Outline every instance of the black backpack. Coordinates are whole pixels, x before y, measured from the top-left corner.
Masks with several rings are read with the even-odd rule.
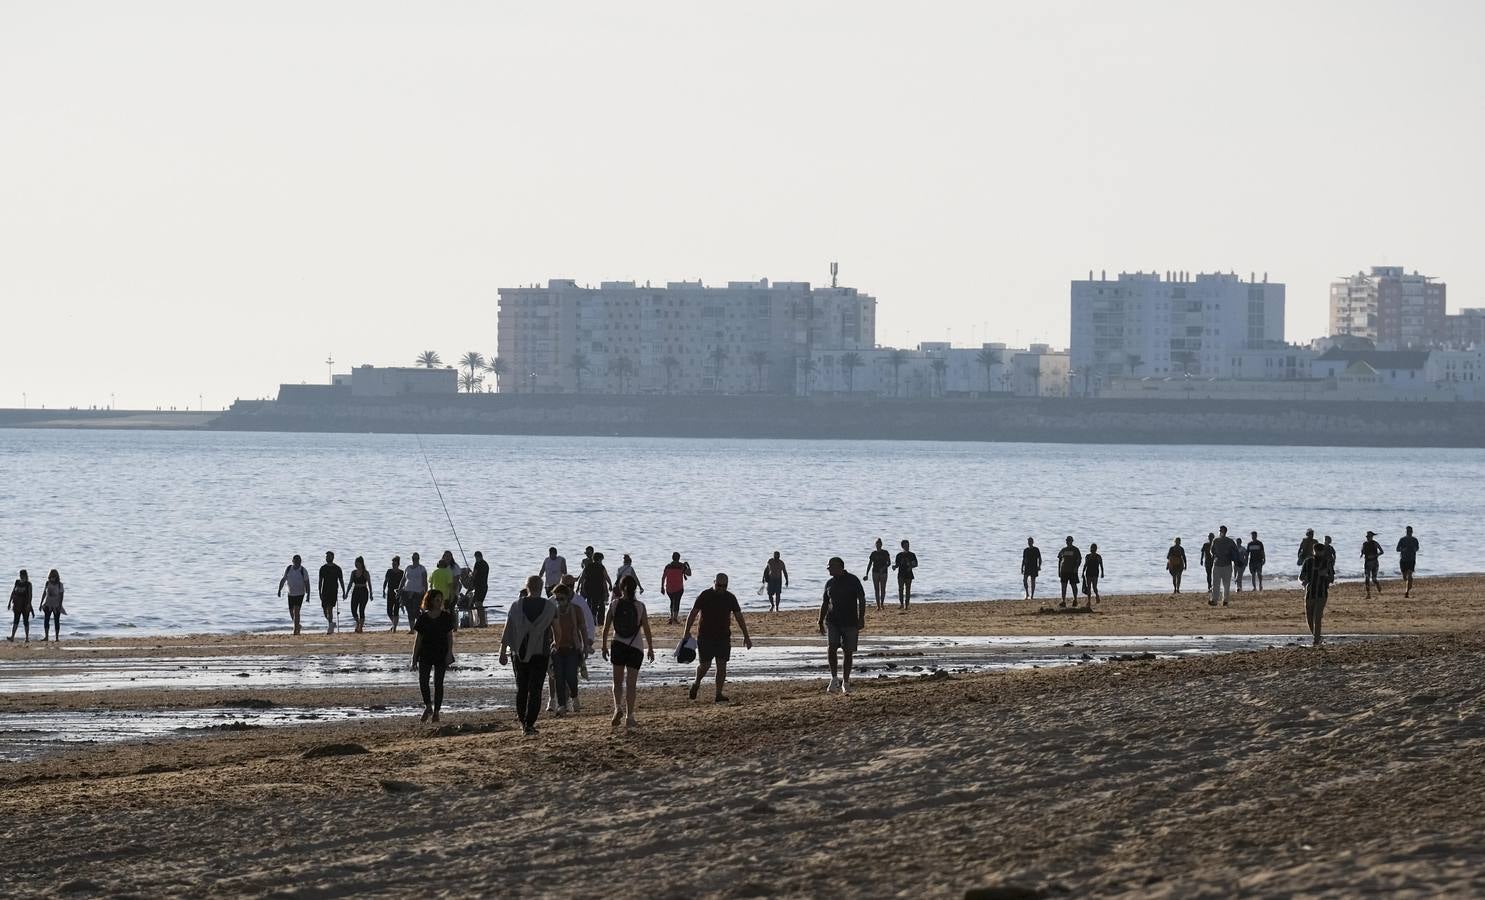
[[[640,619],[638,605],[634,599],[625,598],[620,600],[611,608],[610,612],[616,635],[620,638],[627,640],[631,639],[640,631]]]

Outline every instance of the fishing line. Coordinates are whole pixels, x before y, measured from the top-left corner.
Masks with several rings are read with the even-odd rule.
[[[414,434],[428,470],[429,475],[439,499],[454,538],[459,549],[466,568],[468,568],[468,560],[464,552],[455,527],[438,483],[432,469],[430,460],[422,443],[420,435]]]

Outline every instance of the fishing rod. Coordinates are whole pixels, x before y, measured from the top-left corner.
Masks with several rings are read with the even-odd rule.
[[[429,458],[419,435],[414,434],[428,470],[429,475],[439,499],[442,507],[466,568],[468,568],[468,560],[463,549],[455,527],[438,483],[434,475]]]

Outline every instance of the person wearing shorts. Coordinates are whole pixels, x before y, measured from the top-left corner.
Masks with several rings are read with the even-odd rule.
[[[1379,597],[1382,591],[1378,577],[1380,566],[1380,557],[1384,552],[1380,543],[1375,540],[1375,532],[1368,531],[1364,542],[1361,548],[1361,554],[1364,564],[1364,574],[1366,593],[1366,598],[1370,600],[1372,587],[1375,587]]]
[[[771,611],[780,611],[782,589],[788,584],[788,574],[786,566],[779,551],[775,551],[770,559],[766,562],[762,580],[766,587]]]
[[[422,598],[428,589],[429,574],[426,568],[420,562],[420,554],[415,552],[411,554],[411,564],[405,569],[401,592],[403,609],[410,630],[421,612]]]
[[[1024,599],[1031,600],[1035,598],[1036,580],[1039,574],[1042,563],[1041,551],[1035,546],[1034,537],[1028,537],[1027,546],[1022,553],[1021,573],[1023,578],[1023,585]]]
[[[278,589],[278,596],[283,597],[286,586],[288,590],[288,607],[293,627],[293,634],[297,635],[301,633],[301,624],[300,617],[302,604],[309,587],[309,577],[299,554],[295,554],[292,558],[291,564],[287,567],[281,579]]]
[[[1250,535],[1250,540],[1247,546],[1248,558],[1248,568],[1251,589],[1260,592],[1263,588],[1262,572],[1266,561],[1266,550],[1256,531],[1252,531]]]
[[[1332,577],[1323,554],[1313,554],[1305,559],[1301,567],[1300,580],[1305,588],[1305,608],[1307,624],[1312,634],[1314,647],[1322,643],[1322,618],[1328,598],[1328,588]]]
[[[686,580],[691,574],[691,568],[688,563],[682,561],[679,552],[673,552],[671,560],[662,570],[661,585],[670,602],[670,617],[668,623],[672,625],[679,624],[680,606]]]
[[[887,587],[888,575],[892,560],[890,553],[884,549],[883,540],[879,537],[875,542],[875,548],[869,556],[868,565],[868,572],[872,583],[877,610],[884,610]]]
[[[321,566],[318,575],[318,589],[323,613],[327,623],[326,635],[335,631],[335,610],[345,590],[345,582],[343,572],[340,566],[334,562],[334,552],[326,551],[325,564]]]
[[[689,700],[696,701],[703,680],[714,661],[717,669],[714,702],[720,703],[729,702],[724,692],[726,675],[731,649],[731,621],[734,617],[743,635],[745,649],[751,649],[752,643],[737,597],[728,590],[729,579],[725,573],[718,573],[711,588],[702,591],[697,597],[687,620],[684,637],[689,638],[700,619],[697,631],[697,667],[695,679],[688,692]]]
[[[826,567],[830,576],[823,593],[818,625],[820,633],[827,635],[828,655],[831,679],[826,692],[848,694],[853,657],[858,647],[859,633],[865,623],[866,601],[864,588],[859,578],[847,571],[840,557],[831,557]],[[844,656],[843,673],[838,665],[841,652]]]
[[[904,612],[908,609],[910,604],[915,571],[919,563],[915,553],[910,550],[909,541],[905,539],[901,541],[901,551],[897,554],[892,568],[897,570],[900,610]]]
[[[637,580],[627,578],[620,586],[619,596],[604,619],[601,642],[604,658],[613,664],[613,689],[615,708],[611,724],[616,727],[627,718],[626,728],[636,728],[635,706],[637,699],[637,680],[640,668],[645,660],[654,661],[653,642],[645,604],[637,599]],[[614,640],[609,640],[611,632]]]
[[[1072,536],[1067,536],[1064,547],[1060,549],[1057,555],[1058,572],[1063,600],[1059,604],[1060,608],[1065,608],[1068,589],[1072,589],[1073,605],[1076,609],[1079,586],[1078,580],[1082,561],[1082,552],[1076,547]]]
[[[1405,598],[1409,598],[1413,582],[1413,577],[1416,566],[1416,558],[1419,548],[1419,541],[1414,535],[1414,530],[1412,526],[1407,526],[1405,536],[1399,540],[1396,550],[1399,555],[1399,566],[1400,572],[1405,581]]]
[[[401,589],[404,577],[404,571],[401,567],[399,556],[394,556],[391,561],[391,567],[385,572],[382,593],[388,619],[391,623],[391,633],[396,631],[401,611]]]

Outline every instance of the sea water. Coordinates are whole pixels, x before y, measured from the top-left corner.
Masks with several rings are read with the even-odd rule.
[[[1336,538],[1340,577],[1360,577],[1359,546],[1370,529],[1387,550],[1383,573],[1396,572],[1395,543],[1410,523],[1421,540],[1420,576],[1480,571],[1483,450],[1393,449],[626,438],[35,430],[0,430],[0,567],[29,570],[34,582],[56,567],[66,584],[69,634],[227,632],[285,627],[286,607],[274,592],[291,555],[299,552],[313,575],[329,549],[346,572],[362,554],[377,586],[392,556],[420,551],[429,567],[445,548],[460,558],[481,549],[492,567],[490,604],[504,607],[554,544],[576,572],[585,544],[602,551],[611,574],[629,552],[656,612],[667,606],[658,579],[673,550],[694,568],[687,601],[718,572],[728,573],[745,609],[767,608],[758,590],[765,559],[777,549],[790,569],[785,607],[815,606],[834,554],[860,575],[876,537],[893,553],[908,538],[920,562],[914,593],[919,601],[1020,597],[1020,552],[1032,535],[1045,556],[1042,590],[1056,591],[1053,557],[1069,534],[1085,552],[1096,542],[1106,564],[1105,593],[1168,589],[1163,559],[1173,536],[1182,536],[1198,583],[1200,544],[1223,523],[1236,535],[1257,530],[1268,547],[1270,582],[1293,581],[1296,545],[1307,527]],[[375,595],[369,607],[372,624],[384,622],[383,603]],[[320,621],[318,603],[306,602],[305,622]]]

